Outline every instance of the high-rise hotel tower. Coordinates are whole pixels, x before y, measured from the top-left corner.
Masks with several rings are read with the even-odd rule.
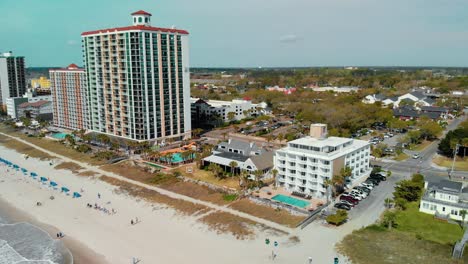
[[[170,138],[177,140],[189,138],[191,130],[188,37],[188,32],[184,30],[153,27],[151,25],[151,14],[144,11],[132,13],[133,25],[125,27],[97,30],[82,33],[82,40],[85,69],[87,73],[88,85],[88,130],[138,141],[156,141],[160,142]]]

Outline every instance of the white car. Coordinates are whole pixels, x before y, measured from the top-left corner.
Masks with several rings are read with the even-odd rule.
[[[346,192],[342,194],[350,196],[357,200],[361,201],[363,198],[362,196],[357,193],[350,192]]]
[[[412,158],[415,159],[419,159],[420,157],[420,155],[418,154],[413,154]]]
[[[373,189],[373,185],[371,184],[366,183],[362,183],[359,185],[367,188],[371,190]]]
[[[354,194],[363,198],[363,199],[367,197],[367,194],[358,190],[354,189],[351,191],[351,194]]]

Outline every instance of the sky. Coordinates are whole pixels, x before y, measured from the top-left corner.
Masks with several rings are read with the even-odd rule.
[[[65,66],[73,62],[82,66],[81,33],[85,31],[131,25],[131,12],[142,9],[153,14],[151,25],[161,27],[175,27],[190,31],[190,66],[195,67],[296,67],[319,66],[448,66],[459,67],[468,66],[468,0],[234,0],[81,0],[75,1],[53,0],[0,0],[0,51],[12,51],[17,55],[25,56],[27,67]]]

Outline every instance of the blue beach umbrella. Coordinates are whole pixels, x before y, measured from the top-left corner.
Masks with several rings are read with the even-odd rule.
[[[50,185],[54,187],[58,185],[56,182],[51,181],[50,184]]]
[[[62,192],[68,192],[71,190],[67,189],[69,188],[63,187],[61,188]]]
[[[23,168],[21,168],[22,172],[26,173],[27,171],[27,169]]]
[[[80,198],[81,196],[82,195],[77,192],[74,192],[73,194],[73,198]]]
[[[37,176],[37,173],[33,172],[32,172],[29,174],[33,177]]]
[[[43,182],[47,181],[47,178],[45,177],[40,177],[40,180]]]

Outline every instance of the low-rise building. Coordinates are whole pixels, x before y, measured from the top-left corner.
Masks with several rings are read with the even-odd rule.
[[[241,120],[247,117],[267,114],[268,112],[267,104],[265,103],[254,104],[248,98],[240,99],[235,99],[231,101],[209,100],[203,100],[199,98],[191,98],[191,108],[192,122],[196,128],[196,126],[201,123],[210,123],[210,121],[218,121],[227,122],[234,120]],[[232,120],[231,120],[230,112],[233,118]]]
[[[463,209],[468,212],[468,188],[464,188],[462,183],[446,180],[442,180],[439,182],[425,182],[425,192],[421,199],[419,210],[421,212],[437,216],[437,217],[446,219],[463,220],[463,218],[460,213]]]
[[[297,88],[293,87],[286,87],[273,86],[269,87],[266,87],[266,90],[269,91],[273,91],[282,92],[287,95],[289,95],[297,91]]]
[[[50,94],[40,95],[37,93],[36,89],[28,89],[26,93],[21,97],[17,97],[7,98],[6,101],[7,114],[12,118],[18,118],[18,115],[19,105],[26,102],[32,103],[40,101],[47,101],[51,102],[52,101],[52,97]]]
[[[361,88],[355,86],[351,86],[333,87],[330,86],[326,87],[308,87],[312,90],[316,92],[330,92],[341,93],[345,93],[358,92]]]
[[[211,162],[219,165],[226,171],[231,171],[231,162],[235,162],[237,165],[234,169],[236,173],[240,172],[242,170],[247,172],[253,176],[256,171],[261,171],[263,176],[270,176],[270,172],[273,166],[273,152],[265,149],[252,142],[248,142],[234,139],[230,139],[226,142],[221,142],[213,151],[212,155],[203,159],[204,165],[209,165]]]
[[[37,119],[46,120],[52,120],[53,113],[52,106],[52,102],[50,101],[38,101],[36,102],[31,102],[33,103],[27,102],[23,103],[18,106],[18,118],[23,117],[31,118],[37,120]]]
[[[331,179],[335,175],[339,175],[342,168],[349,167],[352,171],[352,175],[347,179],[347,183],[352,185],[358,181],[368,176],[371,170],[370,165],[370,144],[366,141],[348,138],[332,137],[327,137],[327,126],[323,124],[313,124],[311,127],[310,136],[288,142],[287,147],[277,150],[274,156],[274,168],[278,170],[278,174],[276,178],[276,186],[282,187],[291,192],[296,192],[322,199],[326,199],[327,190],[324,184],[326,180]]]

